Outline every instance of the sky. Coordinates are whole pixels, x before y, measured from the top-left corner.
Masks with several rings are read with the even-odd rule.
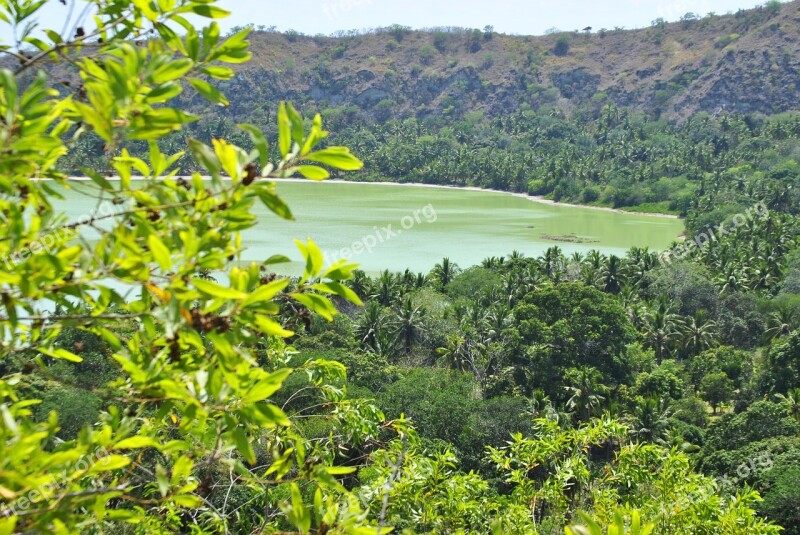
[[[766,1],[747,0],[393,0],[219,0],[218,5],[232,12],[231,16],[220,22],[224,28],[248,24],[275,26],[282,31],[291,29],[308,34],[330,34],[339,30],[363,29],[399,24],[416,28],[455,26],[481,29],[490,24],[497,32],[526,35],[542,35],[547,29],[573,30],[591,26],[596,30],[615,27],[634,28],[646,26],[659,17],[673,22],[688,12],[704,15],[710,12],[720,14],[753,7]],[[42,26],[61,30],[69,9],[57,0],[49,0],[43,11]],[[11,34],[7,27],[0,27],[0,39],[7,43]],[[80,4],[84,4],[79,0],[66,0]]]

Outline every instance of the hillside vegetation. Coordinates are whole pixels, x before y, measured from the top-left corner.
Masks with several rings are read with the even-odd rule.
[[[227,88],[239,95],[237,106],[287,99],[311,109],[354,105],[377,120],[447,114],[457,117],[477,109],[492,116],[548,105],[563,111],[612,103],[646,112],[650,116],[683,119],[699,111],[773,114],[795,108],[800,98],[800,2],[774,3],[752,10],[744,10],[734,15],[690,17],[675,23],[656,21],[648,28],[632,30],[594,28],[591,32],[561,32],[539,37],[504,35],[490,31],[453,28],[413,31],[397,26],[360,34],[342,34],[338,37],[312,37],[289,33],[256,32],[253,36],[254,59]]]
[[[0,47],[16,65],[0,71],[0,228],[0,533],[106,533],[112,535],[176,533],[271,533],[375,535],[393,533],[800,535],[800,115],[794,112],[797,76],[779,66],[774,91],[755,65],[741,64],[753,89],[748,108],[709,113],[695,88],[720,82],[738,93],[742,83],[715,63],[684,86],[667,86],[663,108],[646,100],[657,74],[625,77],[585,58],[628,54],[632,66],[656,38],[691,48],[681,69],[702,64],[702,58],[762,52],[754,44],[769,31],[793,31],[798,4],[772,5],[736,16],[662,25],[636,32],[518,38],[473,31],[413,33],[401,28],[335,39],[255,32],[252,65],[248,28],[222,38],[214,20],[198,31],[183,18],[189,12],[213,20],[227,15],[213,0],[84,0],[99,16],[73,36],[49,32],[45,42],[30,35],[43,1],[0,1],[0,15],[21,41]],[[686,216],[688,238],[664,255],[636,246],[621,256],[600,251],[566,254],[557,246],[534,258],[517,251],[464,267],[442,258],[429,273],[412,273],[399,264],[372,278],[345,259],[329,266],[311,238],[295,242],[305,262],[302,277],[279,276],[272,265],[290,261],[282,253],[247,263],[248,233],[279,232],[255,207],[263,204],[275,218],[293,219],[273,180],[295,175],[321,181],[332,176],[488,186],[592,203],[678,212]],[[388,80],[412,80],[458,68],[456,83],[428,86],[427,97],[381,86]],[[72,222],[56,209],[60,188],[74,188],[91,212]],[[514,42],[533,82],[498,86],[512,71]],[[351,82],[333,72],[362,54],[371,68],[356,66]],[[283,96],[324,111],[306,120]],[[549,101],[518,102],[534,82]],[[771,37],[769,54],[792,47]],[[82,173],[92,181],[69,181],[64,170]],[[311,234],[331,232],[321,216]],[[416,71],[412,51],[426,64]]]
[[[769,5],[729,16],[714,16],[668,24],[656,21],[652,27],[631,31],[616,30],[527,37],[500,35],[487,30],[442,29],[424,32],[395,27],[338,37],[316,37],[260,31],[252,33],[254,61],[237,67],[237,76],[218,82],[230,101],[228,106],[211,106],[196,92],[182,96],[179,102],[202,118],[159,143],[163,150],[178,151],[187,134],[209,143],[213,138],[231,138],[247,147],[249,142],[235,127],[241,122],[253,123],[274,137],[277,133],[271,104],[284,98],[321,113],[332,134],[329,142],[349,146],[366,164],[352,179],[477,186],[540,195],[556,200],[690,216],[691,210],[705,210],[699,199],[709,190],[717,192],[757,179],[768,188],[748,194],[771,203],[795,203],[800,145],[800,120],[794,110],[800,98],[798,32],[800,2]],[[60,164],[65,170],[77,173],[89,161],[102,170],[110,167],[99,138],[83,137]],[[187,156],[179,162],[185,173],[199,168]],[[134,142],[127,145],[133,152],[144,153],[147,147]]]

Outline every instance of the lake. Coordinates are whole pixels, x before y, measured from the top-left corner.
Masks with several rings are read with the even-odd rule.
[[[632,246],[646,246],[653,250],[663,250],[682,233],[683,222],[676,219],[623,213],[578,207],[550,205],[499,192],[423,187],[407,185],[355,184],[337,182],[279,182],[278,193],[292,208],[296,221],[285,221],[275,216],[258,203],[256,210],[259,220],[258,226],[244,233],[243,242],[247,248],[242,259],[249,261],[261,261],[274,254],[285,254],[297,262],[280,270],[284,273],[295,273],[301,270],[300,257],[292,239],[312,238],[325,253],[327,261],[349,256],[370,274],[387,268],[397,272],[408,268],[415,272],[427,272],[445,256],[464,268],[474,265],[491,256],[504,256],[516,250],[528,256],[537,256],[556,244],[567,254],[597,249],[605,253],[621,255]],[[66,200],[56,204],[74,220],[93,209],[94,202],[71,191],[66,191]]]

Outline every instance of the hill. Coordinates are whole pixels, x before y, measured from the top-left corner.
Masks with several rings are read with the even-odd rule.
[[[503,35],[491,31],[450,28],[414,31],[398,26],[331,37],[257,31],[252,36],[254,60],[241,69],[241,75],[229,84],[241,107],[259,101],[290,100],[310,109],[354,105],[378,119],[449,113],[457,116],[477,109],[491,116],[547,105],[567,112],[587,106],[595,108],[610,103],[643,111],[651,116],[682,120],[699,111],[773,114],[797,108],[800,94],[800,1],[783,4],[776,2],[732,15],[697,17],[687,15],[677,23],[654,22],[650,28],[562,32],[540,37]]]

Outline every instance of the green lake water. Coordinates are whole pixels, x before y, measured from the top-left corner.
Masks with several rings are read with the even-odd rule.
[[[366,271],[372,273],[387,269],[401,271],[408,268],[416,272],[427,272],[445,256],[463,267],[475,265],[488,256],[504,256],[516,249],[529,257],[541,255],[548,247],[557,245],[567,254],[597,249],[607,254],[623,254],[630,246],[646,246],[653,250],[663,250],[683,231],[683,223],[675,219],[543,204],[503,193],[408,186],[322,182],[287,182],[278,184],[278,192],[294,212],[295,221],[283,221],[257,204],[258,226],[244,233],[245,261],[261,261],[274,254],[285,254],[299,261],[299,255],[292,239],[312,238],[325,253],[327,260],[334,260],[346,253]],[[94,205],[92,201],[67,191],[66,201],[57,203],[73,220],[90,211]],[[286,265],[281,271],[289,274],[301,269],[298,262],[291,266]]]

